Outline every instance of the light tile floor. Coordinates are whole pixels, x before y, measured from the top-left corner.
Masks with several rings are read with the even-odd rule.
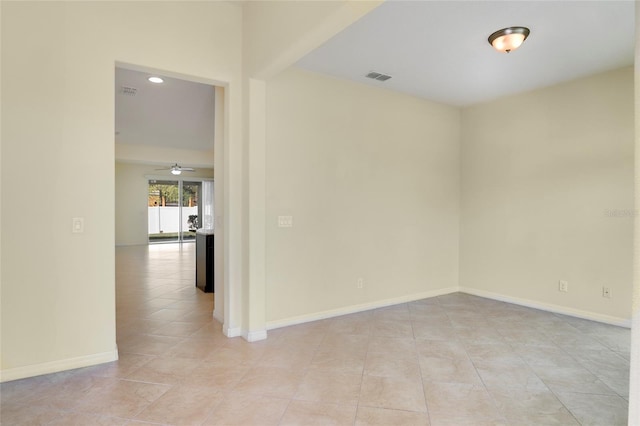
[[[194,244],[117,248],[117,337],[121,360],[113,363],[1,384],[1,421],[3,425],[39,424],[62,425],[329,425],[625,425],[627,416],[630,331],[620,328],[458,293],[272,331],[266,341],[250,344],[239,338],[227,339],[212,316],[213,296],[201,292],[194,287]]]

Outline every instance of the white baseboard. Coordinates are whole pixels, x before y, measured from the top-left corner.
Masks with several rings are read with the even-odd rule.
[[[254,331],[243,333],[243,338],[248,342],[254,342],[267,339],[267,330],[260,330],[258,331]]]
[[[458,291],[468,294],[490,299],[509,303],[541,310],[570,316],[599,322],[629,328],[631,328],[631,321],[627,319],[615,317],[566,307],[562,306],[512,297],[476,289],[465,287],[460,287]]]
[[[231,338],[236,337],[238,337],[242,335],[241,328],[239,327],[229,327],[225,324],[223,324],[223,334],[227,337]]]
[[[283,327],[336,317],[349,314],[400,304],[452,293],[459,291],[457,287],[450,287],[400,297],[355,305],[304,315],[267,322],[267,330],[275,329]]]
[[[351,306],[267,322],[267,330],[275,329],[355,313],[409,302],[457,292],[461,292],[477,296],[541,310],[575,317],[628,328],[631,328],[631,321],[627,319],[600,314],[566,307],[562,306],[507,296],[501,294],[484,291],[466,287],[450,287],[416,294]]]
[[[20,367],[5,369],[0,371],[0,382],[5,382],[52,373],[84,367],[110,362],[118,360],[118,351],[116,349],[112,351],[84,356],[42,363]]]
[[[218,315],[218,311],[214,310],[213,313],[213,318],[222,324],[224,324],[224,317],[222,315]]]

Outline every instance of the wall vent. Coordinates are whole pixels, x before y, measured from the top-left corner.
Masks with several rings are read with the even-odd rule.
[[[384,74],[372,71],[365,75],[365,77],[376,80],[381,81],[385,81],[391,78],[391,76]]]
[[[137,88],[126,86],[122,86],[121,88],[121,92],[123,95],[130,96],[135,96],[137,92]]]

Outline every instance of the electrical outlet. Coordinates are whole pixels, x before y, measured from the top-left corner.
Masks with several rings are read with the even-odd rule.
[[[607,298],[611,298],[611,292],[609,287],[603,286],[602,289],[602,297]]]
[[[362,289],[364,286],[363,278],[358,278],[356,285],[356,286],[358,289]]]
[[[558,290],[561,292],[568,292],[568,281],[562,280],[559,281]]]

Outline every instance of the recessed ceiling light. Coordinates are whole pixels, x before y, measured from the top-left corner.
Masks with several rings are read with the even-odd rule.
[[[156,76],[152,76],[148,78],[148,82],[149,81],[153,83],[159,84],[164,82],[165,81],[161,78]]]
[[[508,53],[518,48],[530,34],[530,30],[525,27],[509,27],[497,31],[490,35],[488,39],[489,43],[498,51]]]

